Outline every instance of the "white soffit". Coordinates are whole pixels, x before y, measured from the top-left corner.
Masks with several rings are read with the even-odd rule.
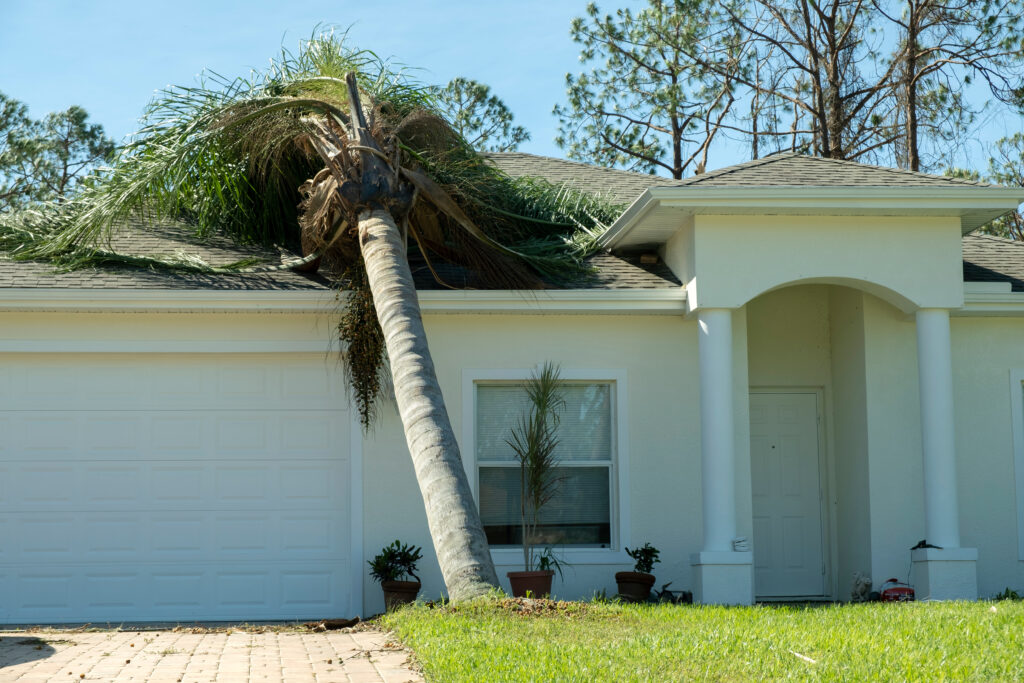
[[[608,249],[662,244],[670,238],[687,217],[698,215],[778,215],[951,216],[960,218],[962,233],[965,234],[1014,209],[1024,200],[1024,190],[1017,188],[961,186],[953,184],[949,187],[922,187],[738,186],[728,187],[694,186],[649,188],[620,216],[601,239],[601,246]]]

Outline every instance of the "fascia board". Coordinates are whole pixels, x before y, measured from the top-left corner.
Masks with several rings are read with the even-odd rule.
[[[197,290],[111,289],[23,288],[0,289],[0,311],[75,312],[211,312],[321,313],[340,306],[335,292],[324,290],[319,291]]]
[[[329,314],[343,306],[344,294],[331,291],[277,291],[117,290],[13,288],[0,291],[0,312],[164,312]],[[423,313],[511,313],[534,314],[569,313],[598,314],[685,314],[686,292],[682,287],[661,289],[511,290],[428,290],[417,293]]]
[[[963,308],[951,310],[950,315],[960,317],[1024,317],[1024,292],[975,292],[965,291]]]
[[[599,242],[603,248],[610,249],[619,244],[646,214],[658,207],[672,208],[690,214],[764,211],[774,213],[837,210],[848,209],[873,212],[927,210],[933,215],[959,216],[968,210],[992,211],[993,218],[1013,210],[1024,201],[1024,191],[1020,188],[988,187],[876,187],[786,186],[765,187],[727,186],[651,187],[615,221]],[[978,226],[963,226],[968,231]]]
[[[525,291],[505,290],[433,291],[419,291],[420,308],[426,313],[464,314],[469,313],[569,314],[655,314],[684,315],[686,311],[686,290],[681,287],[660,289],[630,289],[530,290]]]
[[[639,220],[658,204],[654,196],[652,187],[642,193],[616,220],[598,240],[598,245],[602,248],[612,248],[623,237],[628,234]]]
[[[750,204],[767,201],[790,203],[795,206],[809,205],[813,206],[821,202],[848,202],[852,200],[875,202],[886,204],[894,200],[906,201],[925,200],[932,202],[939,200],[947,204],[957,204],[967,208],[1014,208],[1024,200],[1024,188],[959,186],[943,187],[915,186],[908,187],[850,186],[775,186],[771,187],[729,186],[704,187],[700,186],[689,187],[653,188],[649,191],[653,197],[670,206],[683,206],[722,205],[724,201],[731,205],[735,203]]]

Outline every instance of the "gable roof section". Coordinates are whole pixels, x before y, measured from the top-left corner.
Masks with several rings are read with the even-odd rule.
[[[857,162],[831,159],[788,152],[773,155],[694,176],[677,182],[675,186],[730,187],[948,187],[953,186],[996,187],[985,183],[900,169],[864,164]]]
[[[506,173],[515,178],[526,176],[540,177],[554,183],[564,184],[592,194],[604,195],[621,204],[630,204],[649,187],[664,187],[677,185],[680,181],[665,177],[607,168],[557,158],[514,152],[486,153],[493,164]]]
[[[1024,243],[989,235],[968,235],[963,238],[963,277],[965,282],[996,282],[1009,283],[1013,292],[1024,292]]]
[[[997,186],[966,180],[790,153],[784,153],[736,165],[679,181],[670,186],[650,186],[620,217],[602,238],[602,247],[623,248],[664,243],[688,216],[704,213],[743,215],[899,215],[959,217],[964,235],[1013,209],[1024,199],[1024,189]]]

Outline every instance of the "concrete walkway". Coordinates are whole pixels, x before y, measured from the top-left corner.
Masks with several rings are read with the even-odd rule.
[[[422,682],[423,678],[408,666],[409,652],[390,643],[385,634],[378,631],[305,633],[297,632],[254,632],[230,631],[194,633],[169,631],[102,631],[96,632],[48,631],[33,633],[0,631],[0,681],[7,683],[30,683],[84,681],[168,683],[209,683],[215,682],[304,683],[312,682],[383,683]]]

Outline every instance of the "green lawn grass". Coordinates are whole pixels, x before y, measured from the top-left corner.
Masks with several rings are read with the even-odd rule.
[[[412,648],[429,681],[642,681],[790,679],[833,680],[1024,680],[1024,602],[876,604],[797,607],[758,606],[741,608],[563,603],[565,608],[527,616],[516,610],[516,603],[485,600],[453,607],[413,606],[382,618],[382,625],[395,631],[400,641]]]

